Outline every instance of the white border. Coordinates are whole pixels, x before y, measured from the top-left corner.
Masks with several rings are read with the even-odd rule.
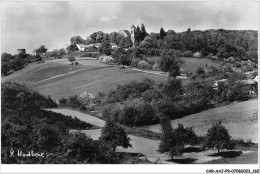
[[[196,173],[206,173],[206,169],[222,170],[221,169],[251,169],[251,171],[254,169],[259,169],[258,164],[251,165],[245,164],[247,165],[239,164],[233,165],[213,164],[207,165],[209,164],[182,164],[184,165],[176,164],[158,164],[160,165],[148,164],[140,165],[136,164],[132,165],[124,164],[106,165],[96,164],[79,164],[74,165],[70,164],[60,165],[27,165],[29,164],[23,165],[10,165],[6,164],[1,166],[1,173],[26,173],[26,174],[39,172],[40,173],[111,173],[115,174],[120,173],[151,173],[149,174],[158,173],[187,173],[187,172],[195,174]]]
[[[101,164],[59,164],[55,165],[45,164],[41,165],[41,164],[34,165],[28,164],[20,164],[16,165],[12,164],[0,164],[0,173],[24,173],[28,174],[33,173],[115,173],[113,174],[120,173],[172,173],[206,173],[206,169],[212,169],[216,170],[227,169],[231,170],[234,169],[259,169],[260,156],[258,154],[258,164],[197,164],[161,164],[157,165],[153,164],[136,164],[132,165],[124,164],[105,165]],[[258,2],[258,16],[260,15],[259,10],[260,0],[247,0],[247,2]],[[32,0],[4,0],[0,2],[0,8],[3,1],[34,1]],[[195,0],[198,1],[211,1],[220,2],[225,0]],[[260,55],[259,44],[260,37],[258,32],[258,55]],[[233,2],[240,2],[243,0],[227,0]],[[260,17],[258,17],[258,31],[260,27],[260,22],[259,21]],[[177,0],[163,0],[166,1],[179,1]],[[46,1],[55,1],[53,0],[43,0]],[[63,0],[54,0],[57,1],[65,1]],[[192,1],[190,0],[181,0],[184,1]],[[258,126],[260,122],[258,118]],[[148,0],[150,1],[157,1],[155,0]],[[101,0],[104,1],[110,1],[108,0]],[[121,1],[119,0],[112,0],[115,1]],[[134,0],[139,2],[140,0]],[[146,2],[147,0],[141,0]],[[260,88],[258,85],[258,91]],[[258,110],[260,108],[258,105]],[[40,1],[42,0],[35,0]],[[258,100],[259,102],[259,95]],[[133,1],[129,0],[127,1]],[[1,12],[0,15],[1,18]]]

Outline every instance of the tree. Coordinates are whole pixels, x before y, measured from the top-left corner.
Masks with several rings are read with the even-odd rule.
[[[175,55],[174,51],[164,51],[162,54],[162,56],[160,60],[159,67],[160,70],[166,73],[166,72],[170,72],[174,69],[175,69],[177,74],[179,74],[179,66],[175,60]]]
[[[189,27],[187,30],[187,34],[188,34],[192,31],[191,30]]]
[[[107,39],[103,41],[101,45],[98,49],[98,50],[100,53],[101,54],[111,55],[112,49],[112,47],[108,39]]]
[[[114,151],[115,153],[116,147],[120,146],[124,148],[132,147],[132,145],[130,143],[130,139],[127,135],[124,129],[116,124],[115,122],[110,120],[111,119],[107,119],[106,122],[105,127],[102,129],[101,134],[100,141],[102,141],[109,145],[112,149],[113,153]]]
[[[196,74],[200,75],[204,75],[205,74],[205,70],[201,67],[198,67],[196,71]]]
[[[146,36],[144,40],[142,42],[142,47],[148,48],[152,48],[153,46],[153,41],[151,37],[150,36]]]
[[[125,54],[120,54],[119,59],[119,64],[123,65],[123,69],[124,67],[124,66],[128,64],[130,62],[127,55]]]
[[[180,75],[180,66],[176,63],[178,62],[174,62],[172,66],[171,65],[171,69],[170,72],[169,77],[174,77],[175,78]]]
[[[70,62],[74,62],[76,60],[73,56],[69,56],[71,57],[68,57],[68,59]]]
[[[99,147],[90,137],[86,136],[86,134],[82,132],[71,132],[65,137],[64,138],[63,143],[67,156],[72,157],[76,159],[81,162],[81,163],[85,161],[88,163],[95,163],[100,160],[97,159],[100,157],[101,148],[100,150]]]
[[[141,40],[141,31],[139,26],[138,25],[135,31],[135,36],[134,34],[135,42],[136,40],[138,44]]]
[[[82,44],[86,43],[84,42],[86,41],[79,36],[74,36],[73,38],[72,36],[70,40],[71,44],[71,45]]]
[[[166,36],[166,33],[164,29],[162,27],[160,30],[160,39],[161,39],[165,38],[163,37]]]
[[[212,126],[208,131],[206,135],[206,142],[205,146],[209,148],[216,148],[219,154],[220,150],[221,149],[231,149],[235,147],[233,146],[232,148],[233,143],[232,145],[231,136],[229,134],[228,130],[220,123],[222,122],[217,122],[217,123],[212,125]]]
[[[146,31],[144,24],[141,25],[141,30],[140,41],[142,41],[146,38],[145,37],[149,35]]]
[[[161,120],[162,135],[160,144],[159,145],[159,151],[160,153],[164,153],[166,152],[170,154],[171,158],[171,160],[173,160],[173,156],[181,156],[183,152],[185,144],[195,144],[197,140],[197,137],[192,128],[183,128],[185,127],[181,124],[178,124],[178,126],[176,129],[172,129],[171,124],[169,118],[165,117],[162,117]]]
[[[36,54],[40,54],[39,53],[41,54],[46,53],[48,49],[44,46],[46,45],[41,45],[39,48],[35,49]]]
[[[119,43],[119,47],[124,48],[126,49],[131,47],[133,44],[130,38],[128,37],[122,37]]]
[[[7,63],[2,63],[1,66],[1,75],[2,73],[5,77],[11,69],[11,65],[10,67]]]
[[[166,85],[165,85],[163,90],[166,95],[167,93],[167,97],[168,95],[172,100],[173,101],[181,95],[183,94],[183,92],[182,81],[179,79],[177,79],[169,78]]]
[[[76,44],[74,44],[67,47],[68,52],[70,52],[79,51],[78,46],[77,48]]]

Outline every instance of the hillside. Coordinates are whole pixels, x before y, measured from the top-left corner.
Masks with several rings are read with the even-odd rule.
[[[184,117],[180,119],[172,120],[171,123],[173,127],[177,127],[179,123],[184,125],[188,127],[192,126],[197,135],[206,135],[207,131],[212,125],[218,121],[222,121],[223,125],[227,128],[233,138],[237,139],[241,138],[245,140],[249,140],[249,139],[253,142],[258,143],[258,99],[241,102],[208,110],[195,114]],[[159,124],[155,125],[147,126],[141,127],[155,132],[160,132],[160,125]]]
[[[150,78],[158,82],[162,82],[167,80],[167,76],[154,75],[140,72],[129,69],[123,69],[119,67],[99,63],[95,60],[91,60],[80,58],[77,61],[81,64],[78,66],[70,66],[68,59],[54,60],[47,61],[42,64],[34,64],[35,68],[31,67],[25,68],[20,71],[18,71],[11,75],[6,77],[2,78],[2,82],[9,81],[14,81],[24,83],[28,85],[33,89],[37,91],[46,96],[50,95],[53,99],[58,99],[62,97],[68,97],[76,94],[78,95],[84,91],[88,92],[92,94],[96,94],[101,91],[107,92],[117,87],[118,84],[124,84],[129,82],[133,80],[140,81],[146,78]]]

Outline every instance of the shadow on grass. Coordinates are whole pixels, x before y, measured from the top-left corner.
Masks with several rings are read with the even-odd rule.
[[[180,164],[190,164],[197,160],[198,159],[190,158],[187,158],[183,159],[176,159],[170,160],[172,159],[166,161],[177,163]]]
[[[183,152],[184,153],[189,153],[196,152],[200,152],[204,151],[203,148],[199,147],[188,147],[184,149]]]
[[[242,153],[242,151],[227,151],[223,152],[217,153],[210,155],[209,156],[217,157],[215,156],[220,156],[224,158],[233,158],[241,155]]]
[[[117,152],[117,154],[127,156],[125,155],[132,157],[144,157],[144,155],[140,153],[136,153],[130,152],[131,153],[125,152]]]

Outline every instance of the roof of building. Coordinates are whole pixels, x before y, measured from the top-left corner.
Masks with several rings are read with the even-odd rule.
[[[84,48],[88,45],[82,44],[76,44],[77,46],[81,48]]]
[[[102,46],[101,45],[101,43],[96,43],[94,44],[93,45],[93,46],[98,47]]]

